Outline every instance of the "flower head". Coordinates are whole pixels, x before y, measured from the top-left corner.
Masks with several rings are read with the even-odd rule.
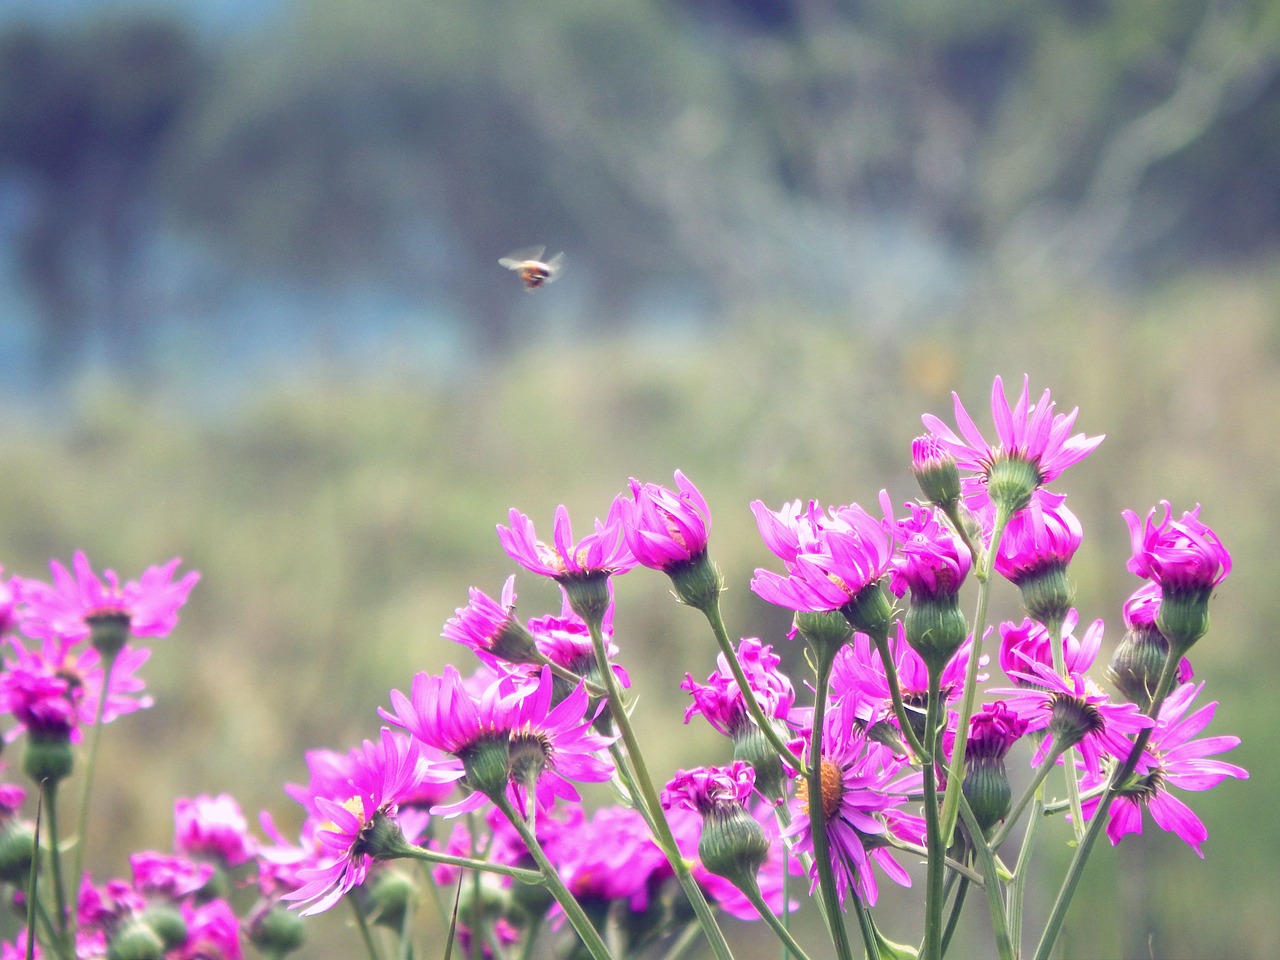
[[[179,798],[175,803],[175,848],[179,853],[199,857],[209,857],[229,867],[238,866],[251,860],[256,854],[257,842],[249,833],[247,822],[236,800],[230,795],[225,793],[213,797],[203,794],[193,798]]]
[[[958,466],[976,471],[986,483],[992,500],[1012,513],[1024,507],[1034,488],[1052,481],[1068,467],[1086,458],[1105,438],[1070,434],[1078,412],[1078,407],[1067,414],[1057,414],[1048,389],[1033,406],[1029,401],[1029,378],[1025,376],[1021,394],[1013,407],[1009,406],[1001,379],[998,375],[993,382],[991,406],[998,442],[993,445],[985,440],[957,395],[953,393],[955,419],[960,431],[959,436],[935,416],[926,413],[922,418],[924,425],[954,457]]]
[[[401,845],[405,842],[394,825],[400,800],[410,795],[427,773],[427,763],[415,741],[393,735],[389,729],[383,727],[378,744],[366,740],[351,776],[331,797],[316,796],[316,808],[328,821],[314,834],[320,848],[319,864],[299,869],[300,887],[282,897],[305,907],[303,916],[326,911],[351,889],[364,882],[374,858],[394,855],[389,849],[397,837]]]
[[[99,701],[102,696],[105,671],[102,654],[91,647],[52,637],[42,638],[37,649],[30,649],[15,635],[8,640],[16,656],[4,660],[7,669],[21,669],[62,679],[68,684],[68,694],[77,707],[79,725],[90,726],[99,720]],[[115,657],[110,676],[105,705],[101,709],[101,722],[108,723],[121,716],[152,707],[153,699],[143,693],[146,684],[136,673],[150,658],[150,649],[125,644]]]
[[[1107,834],[1114,846],[1129,833],[1141,833],[1144,809],[1150,812],[1157,825],[1181,838],[1203,859],[1201,845],[1207,837],[1207,830],[1197,816],[1180,800],[1168,791],[1171,786],[1193,791],[1209,790],[1228,777],[1247,779],[1249,775],[1243,768],[1211,757],[1235,748],[1240,742],[1236,736],[1222,736],[1193,739],[1212,719],[1218,703],[1212,702],[1186,715],[1204,685],[1184,684],[1172,690],[1162,705],[1159,716],[1135,773],[1110,807]],[[1084,804],[1085,816],[1092,816],[1101,798],[1093,797]]]
[[[499,601],[495,601],[480,590],[474,587],[469,590],[470,603],[465,607],[455,609],[455,616],[445,623],[443,637],[469,647],[493,668],[495,660],[513,663],[537,662],[539,658],[532,636],[514,614],[515,601],[514,574],[505,583]]]
[[[478,791],[462,802],[436,812],[455,814],[482,806],[486,798],[509,788],[521,811],[525,808],[525,792],[532,783],[538,806],[548,809],[557,797],[576,802],[579,796],[568,780],[600,782],[610,779],[614,767],[597,756],[612,740],[591,730],[596,713],[589,711],[589,698],[582,683],[553,707],[554,682],[549,666],[542,669],[536,682],[521,684],[515,676],[504,676],[488,686],[478,699],[468,692],[457,669],[447,664],[441,677],[420,673],[414,677],[409,698],[395,689],[390,694],[393,712],[380,710],[381,716],[429,746],[453,755],[463,762],[469,785]]]
[[[1020,624],[1005,622],[1000,625],[1001,641],[999,655],[1000,665],[1007,676],[1017,682],[1034,663],[1050,668],[1054,666],[1053,641],[1044,625],[1038,621],[1025,618]],[[1100,649],[1105,623],[1100,619],[1094,621],[1078,640],[1075,634],[1078,622],[1078,613],[1073,609],[1067,613],[1062,626],[1063,637],[1060,642],[1065,668],[1070,672],[1084,674],[1091,668]]]
[[[78,551],[73,558],[74,575],[56,561],[50,563],[53,585],[34,580],[16,578],[17,592],[26,612],[22,622],[22,630],[34,638],[56,638],[70,643],[90,638],[94,623],[107,619],[124,620],[127,634],[142,637],[165,637],[177,625],[178,611],[201,575],[191,570],[176,582],[172,579],[182,560],[175,558],[163,565],[148,567],[138,580],[121,585],[115,572],[107,569],[100,579],[92,569],[84,553]]]
[[[620,498],[624,520],[623,531],[630,551],[641,565],[666,572],[677,566],[687,564],[706,552],[711,524],[710,510],[702,494],[678,469],[675,473],[676,492],[656,484],[630,479],[631,498]]]
[[[510,512],[510,528],[499,525],[497,529],[500,543],[511,558],[532,572],[560,580],[580,575],[624,573],[637,563],[624,538],[624,524],[619,502],[615,501],[605,521],[596,520],[594,531],[575,543],[567,510],[562,504],[555,511],[552,543],[537,540],[532,520],[513,508]]]
[[[838,610],[853,602],[863,590],[877,583],[888,572],[894,543],[881,521],[856,504],[823,510],[815,500],[804,507],[798,499],[774,513],[758,500],[751,504],[765,545],[785,563],[787,576],[758,568],[751,583],[752,590],[767,601],[792,610],[815,612]]]
[[[910,589],[914,600],[943,594],[954,594],[959,590],[971,566],[972,559],[969,550],[945,522],[940,521],[933,507],[908,503],[909,518],[892,522],[892,532],[898,544],[898,552],[893,558],[889,589],[900,598]]]
[[[751,726],[750,716],[741,691],[722,653],[717,656],[717,669],[709,677],[705,684],[697,683],[689,673],[680,686],[692,696],[694,702],[685,709],[684,723],[688,723],[695,714],[702,714],[715,729],[724,735],[736,738]],[[785,720],[795,698],[791,681],[777,670],[782,660],[772,652],[772,646],[763,644],[756,638],[742,638],[735,653],[754,697],[767,717]]]
[[[1083,532],[1080,522],[1065,505],[1065,496],[1041,489],[1036,491],[1026,508],[1012,517],[1003,534],[994,562],[996,571],[1015,585],[1052,567],[1064,567],[1068,565],[1082,542]]]

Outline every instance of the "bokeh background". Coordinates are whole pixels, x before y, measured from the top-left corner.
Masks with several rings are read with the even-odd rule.
[[[1210,731],[1243,737],[1233,756],[1253,777],[1188,799],[1210,828],[1204,860],[1158,830],[1096,854],[1068,925],[1063,957],[1262,958],[1280,955],[1276,658],[1280,376],[1280,5],[1272,0],[974,0],[626,0],[3,0],[0,16],[0,553],[5,573],[38,576],[78,548],[127,577],[176,555],[204,574],[175,637],[159,644],[147,672],[156,707],[109,729],[91,867],[98,878],[123,872],[129,850],[169,846],[174,797],[221,790],[295,824],[282,784],[306,778],[302,752],[375,736],[388,689],[461,657],[438,633],[473,584],[495,595],[512,569],[492,531],[514,505],[545,526],[559,502],[585,527],[634,476],[665,483],[681,467],[711,501],[731,632],[785,645],[786,618],[746,589],[753,567],[769,563],[746,504],[813,497],[833,503],[914,496],[907,457],[923,411],[948,417],[954,388],[984,422],[992,375],[1045,387],[1105,444],[1061,482],[1087,533],[1074,569],[1083,619],[1107,618],[1106,656],[1120,637],[1119,603],[1135,587],[1120,510],[1200,504],[1237,559],[1194,660],[1219,713]],[[639,691],[637,718],[659,774],[728,757],[706,725],[681,726],[681,678],[710,672],[715,649],[699,617],[671,602],[663,578],[639,570],[618,583],[618,642]],[[530,297],[495,260],[530,243],[568,252],[564,279]],[[358,943],[339,915],[318,919],[304,956],[351,957]],[[914,940],[917,894],[885,895],[888,933]],[[517,578],[524,616],[557,609],[556,592],[527,574]],[[956,956],[986,956],[985,911],[975,903]],[[751,927],[733,930],[744,957],[777,955]],[[1065,832],[1050,833],[1040,864],[1066,863]],[[1031,896],[1032,930],[1056,884],[1046,882]],[[997,617],[1020,617],[1011,589],[997,598]]]

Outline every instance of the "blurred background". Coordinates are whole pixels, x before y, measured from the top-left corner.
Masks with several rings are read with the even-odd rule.
[[[746,585],[755,566],[770,564],[746,504],[815,497],[826,503],[913,498],[908,449],[926,410],[950,419],[953,388],[985,428],[992,375],[1052,389],[1061,409],[1081,408],[1077,428],[1109,439],[1060,483],[1087,532],[1074,568],[1082,620],[1107,619],[1106,657],[1121,637],[1119,605],[1135,586],[1120,510],[1197,504],[1237,559],[1193,659],[1219,714],[1208,732],[1244,738],[1229,757],[1253,776],[1186,799],[1209,826],[1204,860],[1158,829],[1096,853],[1067,929],[1063,957],[1262,958],[1280,955],[1278,855],[1275,656],[1279,466],[1273,421],[1280,406],[1280,9],[1275,0],[1049,0],[894,0],[362,0],[5,0],[0,11],[0,555],[6,575],[39,576],[79,548],[127,578],[176,555],[203,574],[178,630],[146,668],[156,707],[109,728],[99,798],[104,824],[89,862],[97,878],[123,873],[128,851],[170,844],[173,798],[221,790],[294,826],[282,783],[306,780],[303,751],[375,737],[388,689],[464,656],[438,635],[472,584],[495,596],[512,566],[492,531],[516,505],[544,529],[561,502],[584,531],[631,476],[666,483],[682,468],[711,501],[730,632],[785,645],[786,617],[756,601]],[[728,756],[706,725],[681,726],[681,678],[713,669],[714,645],[699,616],[671,602],[665,578],[639,570],[618,582],[617,642],[636,685],[656,776]],[[567,252],[564,279],[530,297],[496,259],[532,243]],[[349,957],[357,940],[338,914],[317,920],[306,956]],[[894,939],[915,940],[918,893],[886,893],[882,915]],[[520,575],[521,615],[559,610],[555,590]],[[955,955],[986,956],[985,910],[975,902]],[[744,958],[777,954],[752,927],[732,928]],[[1066,832],[1057,830],[1038,855],[1046,869],[1067,861]],[[1033,892],[1027,928],[1037,930],[1057,882]],[[998,592],[996,618],[1021,618],[1012,589]]]

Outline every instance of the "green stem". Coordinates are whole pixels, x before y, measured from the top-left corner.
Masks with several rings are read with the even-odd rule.
[[[1023,911],[1026,889],[1030,874],[1029,866],[1042,817],[1040,813],[1043,809],[1042,788],[1037,790],[1031,812],[1015,866],[1015,873],[1008,894],[1008,913],[1010,925],[1010,933],[1013,943],[1020,945],[1022,941]]]
[[[948,781],[942,809],[942,835],[945,842],[949,842],[958,814],[960,794],[964,777],[968,732],[976,698],[977,680],[982,644],[986,626],[992,570],[999,543],[1010,518],[1009,510],[1005,506],[997,505],[990,545],[984,555],[981,569],[976,575],[979,581],[977,606],[973,629],[973,642],[971,646],[952,759],[947,775]]]
[[[527,884],[542,884],[542,874],[536,871],[504,865],[482,860],[439,853],[424,848],[408,846],[406,851],[397,856],[417,860],[427,863],[438,863],[478,871],[488,872],[516,879]]]
[[[944,956],[949,947],[963,909],[969,885],[968,877],[960,876],[958,885],[942,939],[942,952]],[[957,875],[951,874],[948,879]]]
[[[1105,827],[1110,806],[1135,768],[1150,738],[1153,727],[1147,727],[1136,736],[1133,747],[1124,763],[1114,771],[1109,780],[1109,788],[1098,804],[1085,835],[1077,847],[1054,904],[1034,956],[1034,960],[1047,960],[1057,940],[1069,906],[1083,874],[1083,870],[1094,845]],[[1147,714],[1156,719],[1172,684],[1182,652],[1170,649]]]
[[[899,723],[900,729],[918,759],[923,755],[923,749],[910,723],[901,694],[901,686],[887,636],[873,636],[872,639],[883,665],[894,711]]]
[[[924,809],[926,824],[926,839],[928,852],[925,897],[925,928],[920,960],[942,960],[942,946],[946,846],[941,829],[935,757],[939,733],[939,718],[941,711],[940,670],[930,665],[928,672],[928,686],[925,733],[921,758],[925,794]]]
[[[371,960],[381,960],[377,947],[363,910],[355,897],[347,896],[346,899],[351,906],[356,919],[357,925],[369,956]]]
[[[576,899],[566,886],[529,827],[513,808],[504,794],[497,794],[492,797],[495,804],[516,829],[542,873],[543,881],[564,912],[566,917],[594,960],[612,960],[611,954],[600,935]]]
[[[59,941],[60,954],[68,933],[68,918],[66,892],[62,870],[57,812],[57,783],[43,780],[41,786],[47,820],[47,835],[53,878],[56,914],[55,918]]]
[[[803,767],[807,788],[807,803],[813,852],[819,876],[820,894],[830,921],[829,928],[839,960],[852,960],[852,950],[842,917],[827,833],[822,782],[822,745],[827,696],[834,659],[833,654],[815,649],[818,658],[809,763]],[[878,946],[862,921],[861,906],[856,889],[851,882],[850,893],[859,912],[859,916],[868,958],[879,958]]]
[[[777,732],[772,722],[765,715],[756,698],[729,638],[717,600],[703,611],[741,693],[749,713],[757,726],[785,763],[797,771],[803,768],[802,762],[790,749]]]
[[[974,841],[974,850],[984,877],[984,886],[987,896],[993,931],[1001,960],[1014,960],[1016,956],[1010,934],[996,863],[990,847],[982,841],[982,832],[968,804],[962,803],[960,809],[971,837]]]
[[[1073,826],[1077,842],[1084,836],[1085,828],[1078,780],[1075,773],[1074,748],[1070,747],[1063,751],[1064,757],[1063,769],[1068,802],[1072,812]],[[1068,677],[1063,640],[1063,620],[1056,618],[1044,624],[1050,639],[1052,663],[1055,673],[1064,678]]]
[[[757,885],[753,882],[749,887],[743,886],[738,888],[748,900],[783,943],[791,955],[801,960],[809,960],[808,956],[795,940],[787,928],[768,906],[761,894]]]
[[[594,651],[609,705],[611,716],[621,735],[630,764],[634,785],[638,792],[637,805],[654,832],[655,840],[666,856],[699,921],[704,933],[718,960],[732,960],[732,953],[701,890],[692,876],[687,862],[680,852],[667,820],[662,813],[660,801],[644,762],[642,753],[609,661],[599,618],[588,621]]]
[[[91,792],[101,740],[102,730],[111,677],[119,653],[118,649],[102,656],[103,678],[92,731],[90,735],[90,743],[85,772],[78,819],[76,850],[73,863],[72,879],[78,884],[82,873],[87,836]]]
[[[990,840],[988,845],[993,852],[998,850],[1011,831],[1032,797],[1037,795],[1045,779],[1064,749],[1058,748],[1055,741],[1051,741],[1044,758],[1034,772],[1032,779],[1020,796],[1018,800]]]

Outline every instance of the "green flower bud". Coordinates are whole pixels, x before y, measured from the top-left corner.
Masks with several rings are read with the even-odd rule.
[[[715,606],[724,586],[723,577],[705,550],[690,558],[687,562],[673,565],[665,570],[672,581],[674,593],[680,602],[702,611],[710,610]]]
[[[160,936],[149,925],[138,918],[132,918],[124,922],[108,940],[107,960],[164,960],[165,946]]]
[[[305,937],[305,919],[295,912],[276,905],[265,910],[256,911],[249,925],[249,940],[266,956],[282,956],[297,949],[303,944]]]
[[[913,597],[904,621],[907,642],[921,657],[931,671],[939,674],[968,637],[968,623],[959,606],[958,594],[940,593],[933,596],[917,600]]]
[[[762,826],[741,805],[725,804],[705,815],[698,851],[703,864],[710,872],[728,879],[739,888],[751,889],[755,886],[758,872],[768,855],[769,843]]]
[[[8,820],[0,830],[0,882],[5,882],[25,887],[29,880],[32,861],[37,848],[34,824],[14,817]]]

